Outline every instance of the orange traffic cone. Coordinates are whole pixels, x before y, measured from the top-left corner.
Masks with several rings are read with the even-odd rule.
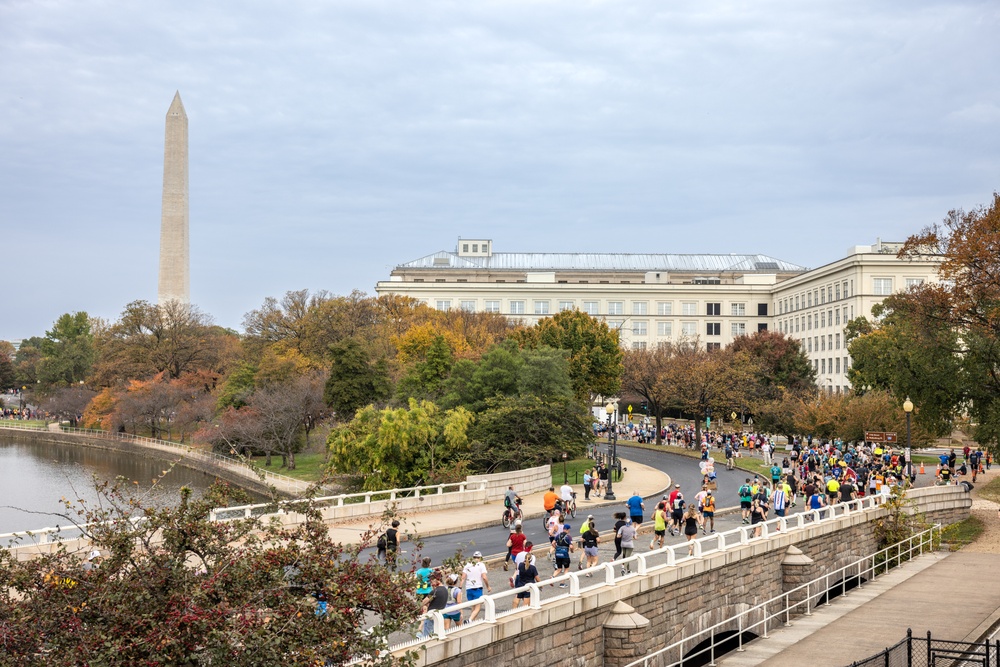
[[[919,472],[921,475],[925,474],[924,462],[921,462]]]

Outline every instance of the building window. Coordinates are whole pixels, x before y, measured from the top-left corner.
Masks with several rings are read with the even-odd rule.
[[[463,253],[468,253],[469,251],[469,246],[466,242],[466,244],[463,244]]]
[[[472,248],[472,252],[474,253],[478,253],[479,252],[479,248],[478,244],[473,244]]]
[[[807,352],[811,353],[813,350],[813,342],[812,337],[808,337],[810,338],[807,338]]]
[[[462,311],[469,312],[475,312],[476,308],[476,300],[462,300],[460,303],[460,307]]]
[[[681,314],[685,316],[692,316],[697,314],[697,302],[682,302],[682,309]]]
[[[892,294],[892,278],[873,278],[873,293],[878,296],[887,296]]]
[[[681,322],[681,335],[685,337],[692,337],[696,335],[696,322],[687,321],[689,322]]]
[[[647,321],[634,321],[632,331],[633,335],[638,336],[647,336]]]
[[[746,335],[746,322],[732,322],[731,325],[731,336],[736,337]]]
[[[633,350],[645,350],[648,344],[644,341],[633,341],[631,345]]]
[[[821,359],[821,373],[824,374],[826,373],[826,359],[824,358],[825,359]]]
[[[833,334],[829,334],[827,337],[827,345],[828,349],[832,350],[833,348]]]
[[[668,321],[659,321],[657,324],[657,335],[663,337],[672,337],[672,322]]]
[[[840,333],[838,333],[834,335],[835,343],[835,349],[840,349]]]
[[[619,320],[606,320],[606,324],[610,330],[616,330],[620,331],[625,321]]]
[[[794,320],[794,330],[796,333],[800,331],[800,322],[798,317],[797,316]]]
[[[550,305],[549,301],[534,301],[534,314],[541,315],[548,314]]]
[[[836,358],[835,361],[835,366],[836,370],[835,372],[839,374],[841,372],[840,368],[841,364],[841,362],[840,358]]]
[[[826,302],[826,291],[822,289],[820,291],[820,300],[816,303],[821,304],[825,304]]]
[[[825,327],[826,325],[826,313],[822,311],[820,315],[821,319],[821,327]]]
[[[806,316],[807,325],[807,329],[810,330],[814,327],[813,326],[812,314],[810,314]]]
[[[764,317],[768,316],[768,304],[764,303],[758,303],[757,306],[757,317]]]
[[[559,301],[559,312],[572,311],[574,308],[574,301]]]
[[[799,296],[796,296],[795,299],[795,310],[798,310],[799,308]]]
[[[589,315],[594,316],[599,315],[599,302],[595,301],[583,301],[583,311]]]
[[[624,302],[608,301],[608,309],[607,313],[610,315],[620,315],[624,314]]]
[[[711,336],[717,336],[721,335],[721,323],[714,323],[710,322],[706,324],[706,335]]]
[[[450,310],[451,306],[451,300],[436,300],[436,309],[440,311],[446,311]]]
[[[721,315],[721,303],[707,303],[707,316],[717,316]]]
[[[836,300],[840,300],[841,296],[841,287],[839,283],[835,285],[835,296]]]
[[[657,315],[662,316],[668,316],[672,315],[672,302],[657,302]]]
[[[731,303],[731,316],[739,316],[741,317],[746,315],[746,303]]]
[[[826,348],[826,341],[825,337],[821,336],[819,337],[820,341],[820,350],[825,352]]]
[[[643,301],[636,301],[632,303],[632,315],[648,315],[648,303]]]
[[[757,327],[757,331],[759,332],[768,330],[768,326],[767,323],[758,323]]]
[[[813,304],[812,296],[812,292],[807,293],[807,307],[811,307]]]
[[[907,290],[921,285],[925,282],[923,278],[906,278],[905,283]]]
[[[525,314],[525,302],[518,300],[511,300],[510,303],[510,314]]]
[[[712,352],[721,350],[721,343],[715,342],[710,342],[706,344],[706,351]]]
[[[485,312],[494,313],[500,313],[500,300],[486,300],[484,303],[484,308]]]

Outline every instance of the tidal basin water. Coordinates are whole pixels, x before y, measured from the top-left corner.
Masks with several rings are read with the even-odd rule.
[[[69,525],[65,519],[57,517],[54,513],[67,513],[60,499],[94,501],[98,499],[93,478],[108,480],[121,476],[140,484],[131,486],[139,493],[145,494],[149,504],[160,506],[178,503],[180,487],[189,486],[199,496],[213,483],[215,476],[178,465],[171,467],[168,462],[120,452],[109,451],[73,445],[49,444],[34,444],[13,440],[0,433],[0,534],[19,531]],[[154,487],[152,480],[161,477]]]

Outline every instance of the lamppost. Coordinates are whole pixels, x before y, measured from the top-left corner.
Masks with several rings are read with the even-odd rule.
[[[903,404],[903,409],[906,416],[906,445],[905,452],[906,472],[908,480],[912,483],[913,476],[912,475],[911,448],[911,416],[914,406],[908,395]]]
[[[609,435],[608,453],[609,455],[608,486],[605,495],[605,500],[617,500],[613,490],[614,465],[616,458],[616,446],[617,442],[616,423],[615,415],[618,407],[616,403],[609,401],[605,408],[608,415]]]
[[[561,456],[563,462],[564,472],[564,485],[568,483],[567,462],[568,454],[564,451]]]

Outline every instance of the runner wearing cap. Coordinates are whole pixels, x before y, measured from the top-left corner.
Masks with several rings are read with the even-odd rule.
[[[483,561],[483,556],[479,550],[473,553],[473,560],[463,567],[460,587],[465,588],[465,597],[468,602],[478,600],[482,597],[484,585],[488,593],[493,591],[488,581],[487,572],[487,567]],[[478,604],[471,609],[468,621],[472,620],[478,615],[482,604]]]
[[[583,552],[583,537],[589,529],[589,524],[594,521],[594,514],[589,514],[586,520],[582,522],[579,531],[580,539],[581,553],[578,565],[578,569],[582,570],[587,559],[587,554]]]
[[[564,524],[560,532],[554,541],[555,557],[555,568],[553,574],[553,578],[568,573],[571,565],[571,553],[574,549],[572,537],[570,533],[571,528],[571,524]],[[562,588],[567,587],[567,583],[563,583],[558,586]]]

